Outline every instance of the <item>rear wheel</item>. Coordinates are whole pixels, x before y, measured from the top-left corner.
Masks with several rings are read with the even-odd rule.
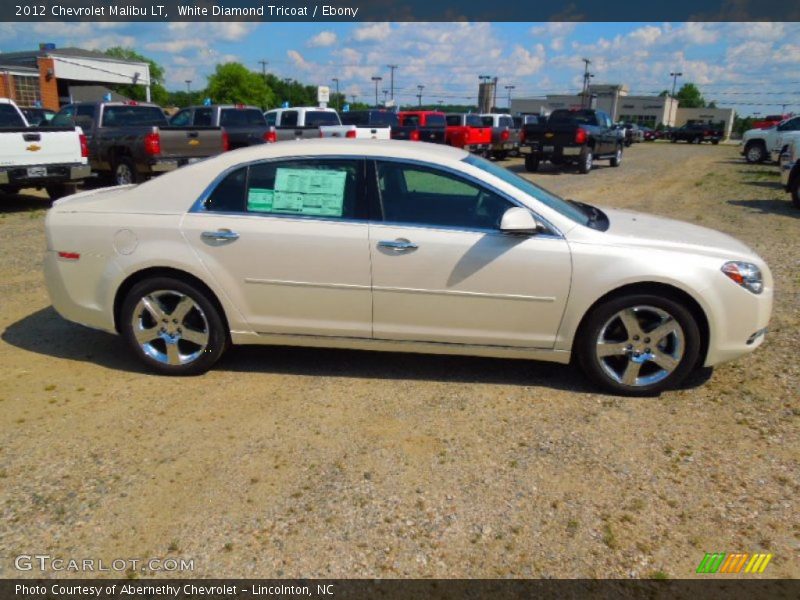
[[[525,160],[525,166],[526,170],[530,172],[534,172],[538,170],[540,161],[538,157],[531,155],[526,155]]]
[[[623,153],[622,146],[618,146],[615,154],[610,160],[610,167],[619,167],[622,161]]]
[[[133,287],[124,300],[120,314],[121,332],[136,355],[152,370],[169,375],[194,375],[204,373],[216,363],[228,345],[228,334],[219,311],[207,294],[194,286],[178,279],[159,277],[140,282]]]
[[[645,395],[654,394],[679,385],[697,364],[700,348],[700,332],[694,317],[681,303],[666,297],[647,294],[633,294],[608,300],[594,309],[582,327],[576,342],[578,360],[586,374],[597,384],[613,392],[624,395]]]
[[[578,169],[579,173],[583,174],[587,174],[591,171],[593,164],[593,154],[591,150],[587,148],[580,157],[578,164]]]
[[[70,183],[62,183],[60,184],[52,184],[46,186],[46,190],[51,200],[55,200],[70,195],[77,193],[77,185]]]
[[[134,162],[128,157],[123,156],[117,158],[114,162],[112,172],[112,179],[115,185],[126,185],[138,183],[138,176]]]

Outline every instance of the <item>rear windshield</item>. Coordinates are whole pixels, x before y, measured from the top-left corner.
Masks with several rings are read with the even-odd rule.
[[[466,117],[466,125],[472,127],[483,127],[484,124],[481,118],[477,115],[472,114],[468,114]]]
[[[245,109],[229,108],[221,110],[220,125],[224,127],[245,126],[266,126],[266,121],[263,114],[259,109]]]
[[[462,119],[460,115],[447,115],[446,118],[446,124],[449,126],[460,126],[462,121]]]
[[[489,116],[480,117],[482,125],[486,127],[493,127],[494,121],[493,117]]]
[[[106,106],[103,113],[102,126],[167,126],[168,124],[166,117],[160,108],[155,106],[144,106],[127,105],[123,106]]]
[[[446,123],[444,115],[438,114],[428,114],[426,121],[426,125],[432,127],[445,127]]]
[[[341,125],[337,112],[323,111],[310,111],[305,113],[305,120],[306,118],[305,127],[314,127],[330,125]]]
[[[25,127],[25,124],[22,118],[14,107],[9,104],[0,104],[0,127]]]
[[[353,125],[361,127],[389,127],[398,125],[398,119],[396,113],[388,111],[382,111],[366,112],[357,111],[353,112],[346,112],[341,115],[341,120],[344,125]]]
[[[559,123],[584,124],[594,124],[596,119],[593,111],[587,110],[578,110],[574,111],[566,110],[554,110],[548,118],[548,122],[552,124]]]

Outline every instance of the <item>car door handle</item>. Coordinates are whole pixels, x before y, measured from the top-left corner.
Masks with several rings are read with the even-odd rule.
[[[201,237],[204,239],[216,241],[233,241],[239,238],[239,234],[235,232],[228,229],[219,229],[215,231],[206,231],[202,232]]]
[[[393,241],[387,240],[379,241],[377,245],[382,248],[387,248],[392,250],[396,252],[400,252],[408,250],[413,250],[418,248],[418,246],[408,240],[402,239],[398,239]]]

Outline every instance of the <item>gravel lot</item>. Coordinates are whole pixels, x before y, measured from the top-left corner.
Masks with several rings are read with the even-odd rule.
[[[684,389],[647,399],[618,398],[595,393],[575,368],[519,361],[285,348],[236,348],[211,373],[192,379],[169,379],[143,373],[118,338],[65,322],[49,306],[41,272],[45,200],[37,196],[0,197],[0,577],[41,576],[41,572],[17,573],[12,558],[21,553],[97,559],[179,557],[194,559],[193,573],[130,572],[130,576],[389,577],[689,577],[706,551],[774,553],[764,577],[800,577],[800,527],[797,499],[800,488],[800,340],[800,214],[779,187],[777,167],[745,165],[734,147],[659,144],[634,145],[618,170],[601,165],[587,176],[545,168],[532,179],[568,197],[671,216],[720,229],[748,242],[769,262],[777,283],[776,307],[766,344],[755,354],[717,368],[707,382],[700,376]],[[520,159],[504,163],[523,172]]]

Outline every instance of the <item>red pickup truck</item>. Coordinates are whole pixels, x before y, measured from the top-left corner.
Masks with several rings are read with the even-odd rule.
[[[446,143],[452,146],[461,148],[474,153],[484,153],[490,150],[492,143],[492,128],[484,126],[482,119],[478,114],[464,113],[447,113],[446,118]]]
[[[767,129],[773,127],[777,125],[781,122],[793,116],[790,112],[789,114],[779,115],[766,115],[763,119],[756,121],[752,122],[751,128],[756,129]]]

